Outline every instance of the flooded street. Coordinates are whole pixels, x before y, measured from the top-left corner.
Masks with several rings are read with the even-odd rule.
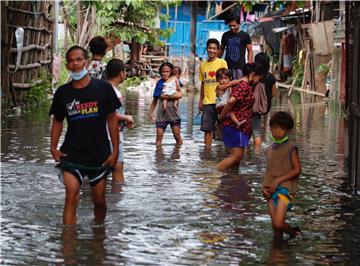
[[[203,139],[197,114],[197,96],[186,96],[180,102],[180,111],[182,119],[182,136],[185,143],[180,147],[175,146],[171,131],[167,129],[162,147],[155,148],[155,126],[146,120],[152,96],[151,92],[126,91],[126,108],[135,116],[137,127],[132,130],[126,130],[124,152],[126,184],[121,188],[108,186],[107,194],[108,212],[104,226],[92,225],[93,215],[89,184],[84,184],[78,211],[78,225],[74,228],[65,228],[61,225],[64,200],[64,187],[57,177],[49,150],[50,136],[50,121],[47,107],[16,117],[2,117],[1,136],[2,177],[1,183],[1,265],[176,265],[333,265],[360,265],[360,199],[352,194],[352,188],[346,176],[344,155],[346,138],[344,119],[333,115],[323,102],[299,104],[299,98],[289,99],[281,94],[277,96],[272,112],[280,110],[292,111],[295,119],[293,138],[298,145],[303,170],[299,183],[299,189],[293,210],[288,215],[289,221],[303,230],[303,237],[290,240],[279,246],[272,243],[272,228],[266,205],[260,191],[262,178],[266,168],[264,150],[269,144],[268,128],[264,136],[266,141],[258,151],[251,146],[238,170],[225,175],[216,170],[215,165],[228,154],[221,142],[214,142],[211,152],[204,150]]]

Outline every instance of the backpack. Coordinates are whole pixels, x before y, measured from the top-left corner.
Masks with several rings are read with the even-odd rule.
[[[258,82],[255,87],[254,91],[253,92],[255,100],[252,108],[252,112],[257,114],[262,115],[266,114],[268,111],[268,100],[266,95],[266,91],[264,83],[260,82]]]

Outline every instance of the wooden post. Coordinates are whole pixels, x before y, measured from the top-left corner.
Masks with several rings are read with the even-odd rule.
[[[301,89],[305,90],[303,89],[305,88],[307,83],[308,67],[309,61],[309,57],[308,53],[309,53],[308,47],[306,44],[306,57],[304,67],[304,71],[302,84]]]
[[[10,44],[8,38],[8,32],[7,19],[8,9],[7,11],[8,2],[2,1],[1,2],[1,36],[2,40],[1,59],[1,84],[3,93],[2,97],[3,97],[8,101],[10,95],[9,78],[9,64]],[[13,102],[16,107],[16,100],[13,96]]]
[[[195,83],[195,65],[196,45],[196,33],[197,13],[197,9],[198,5],[196,1],[191,1],[191,7],[190,12],[191,16],[190,23],[190,54],[189,69],[189,73],[190,83],[194,85]]]
[[[186,134],[190,136],[192,135],[193,129],[193,125],[194,109],[194,100],[195,100],[194,96],[194,92],[189,91],[187,94],[187,119]]]
[[[207,18],[207,20],[211,20],[221,15],[222,14],[226,13],[225,12],[238,5],[239,4],[236,0],[236,2],[230,5],[224,9],[220,12],[216,14],[209,18]]]
[[[321,0],[316,0],[315,5],[315,23],[318,23],[320,21],[321,9]]]
[[[76,40],[77,44],[81,44],[78,42],[80,42],[81,34],[83,26],[83,22],[82,17],[83,17],[81,11],[82,13],[81,6],[81,1],[79,0],[77,0],[76,7],[77,23],[77,27]]]
[[[94,3],[91,7],[91,28],[95,25],[96,21],[96,10],[97,12],[96,7],[96,6]]]
[[[301,27],[301,22],[299,17],[297,17],[296,29],[297,29],[298,34],[298,38],[300,42],[300,46],[299,50],[303,49],[305,47],[304,40],[303,31]]]
[[[68,47],[68,16],[67,12],[65,8],[65,6],[63,6],[63,7],[62,11],[63,9],[64,26],[64,50],[67,51]]]
[[[140,44],[136,42],[135,38],[132,38],[130,45],[130,62],[131,66],[136,65],[137,61],[138,62],[140,58],[141,47]]]
[[[170,11],[169,6],[170,5],[166,4],[166,29],[170,28],[169,27],[169,19]],[[164,56],[168,62],[168,39],[166,39],[165,46]]]
[[[283,55],[282,53],[283,41],[284,43],[283,38],[283,33],[281,33],[280,43],[279,52],[278,65],[277,63],[278,67],[278,76],[279,80],[281,77],[282,67],[283,57],[282,59]]]
[[[170,27],[169,26],[169,13],[170,15],[169,11],[170,13],[169,9],[169,5],[167,3],[166,8],[166,28]]]
[[[115,58],[118,58],[122,60],[123,61],[125,60],[124,56],[124,52],[123,43],[121,40],[119,46],[120,47],[119,50],[119,54],[115,56],[117,57]]]
[[[313,48],[312,39],[310,39],[309,42],[309,59],[310,65],[309,63],[310,85],[310,90],[315,91],[315,70],[314,63]]]
[[[55,0],[55,11],[54,9],[55,14],[53,27],[54,31],[53,36],[53,49],[54,53],[57,53],[58,51],[58,37],[59,27],[58,23],[59,11],[59,0]]]
[[[113,37],[112,42],[112,57],[115,58],[116,58],[116,54],[115,43],[115,37]]]
[[[211,2],[208,0],[207,1],[207,2],[206,17],[205,15],[206,19],[207,20],[208,20],[211,7]]]
[[[88,38],[88,32],[89,34],[88,28],[90,20],[89,17],[90,7],[88,7],[86,11],[82,25],[80,36],[78,42],[79,45],[83,47],[85,47],[86,43],[86,41]]]
[[[298,78],[298,76],[297,74],[294,78],[294,79],[289,90],[288,95],[289,97],[291,95],[292,91],[294,88]]]
[[[182,51],[181,62],[181,66],[183,69],[182,68],[183,74],[185,72],[184,65],[185,61],[184,58],[185,60],[184,53],[184,42],[182,45]]]
[[[174,32],[176,32],[177,21],[178,13],[178,7],[176,4],[175,9],[175,17],[174,21],[175,19]]]

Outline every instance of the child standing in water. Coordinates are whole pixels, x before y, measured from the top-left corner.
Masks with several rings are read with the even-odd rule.
[[[124,114],[123,109],[123,103],[122,96],[120,92],[116,87],[124,81],[126,77],[125,65],[120,59],[114,58],[109,61],[106,67],[106,74],[107,80],[112,86],[122,106],[116,110],[116,115],[118,119],[119,123],[119,155],[112,174],[113,178],[112,183],[116,185],[120,185],[124,183],[124,177],[123,170],[124,166],[123,153],[124,138],[123,131],[125,124],[127,128],[133,128],[135,124],[133,117],[129,115]]]
[[[291,209],[294,196],[297,189],[298,182],[298,178],[301,172],[301,167],[299,159],[298,150],[294,142],[288,140],[287,134],[294,127],[294,121],[290,114],[280,111],[271,116],[270,123],[271,137],[274,143],[270,146],[267,152],[267,168],[263,183],[262,190],[263,196],[267,199],[268,210],[271,217],[273,230],[274,230],[274,239],[281,239],[284,232],[293,237],[300,233],[300,229],[296,227],[291,227],[285,220],[286,213]]]
[[[178,77],[180,75],[178,71],[174,66],[171,71],[171,73],[170,77],[161,77],[164,81],[162,94],[166,95],[167,96],[171,96],[175,95],[178,91],[181,91],[180,85]],[[167,109],[168,101],[170,100],[166,99],[163,99],[163,105],[162,107],[165,112]],[[171,100],[174,101],[174,107],[176,112],[178,112],[178,110],[179,100]]]
[[[228,84],[231,80],[232,74],[230,70],[225,68],[221,68],[216,71],[216,77],[217,81],[219,84],[216,89],[216,110],[220,115],[223,108],[227,103],[230,97],[231,93],[231,87],[229,87],[225,89],[221,89],[221,86],[224,85]],[[245,122],[245,120],[241,121],[241,122],[238,120],[233,112],[229,112],[229,116],[234,124],[235,124],[237,128],[239,128],[241,124]]]

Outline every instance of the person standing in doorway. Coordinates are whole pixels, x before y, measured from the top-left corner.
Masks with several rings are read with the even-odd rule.
[[[119,140],[118,121],[115,110],[121,105],[111,85],[105,81],[90,77],[86,68],[87,58],[87,51],[79,46],[73,46],[66,52],[66,67],[70,72],[72,81],[58,88],[55,93],[49,113],[52,117],[50,151],[54,160],[60,163],[56,166],[62,173],[58,176],[65,186],[65,204],[63,212],[63,225],[76,225],[76,211],[80,197],[80,188],[86,176],[88,178],[91,190],[94,209],[95,223],[103,223],[107,210],[105,194],[106,190],[106,178],[108,174],[115,165],[118,157]],[[63,122],[66,117],[67,123],[67,129],[63,144],[58,149],[58,144],[63,128]],[[107,126],[113,149],[111,150],[107,132]]]
[[[199,102],[198,107],[199,111],[203,113],[201,121],[201,129],[204,133],[204,137],[205,147],[210,147],[212,143],[212,134],[215,130],[215,124],[217,119],[216,104],[216,89],[218,85],[218,82],[216,78],[216,71],[221,68],[227,69],[227,65],[226,61],[217,57],[219,50],[220,44],[217,39],[212,38],[207,41],[206,48],[208,56],[206,61],[201,62],[199,74],[199,78],[201,82],[201,86]]]
[[[222,37],[220,49],[218,55],[220,59],[223,55],[224,51],[226,51],[225,59],[227,63],[228,67],[231,71],[233,80],[237,80],[241,79],[244,75],[243,70],[246,64],[247,63],[253,63],[253,52],[252,47],[251,38],[249,34],[241,30],[240,25],[240,18],[237,16],[226,20],[226,23],[229,27],[230,30],[224,33]],[[246,51],[247,49],[247,61],[246,63],[245,57]]]

